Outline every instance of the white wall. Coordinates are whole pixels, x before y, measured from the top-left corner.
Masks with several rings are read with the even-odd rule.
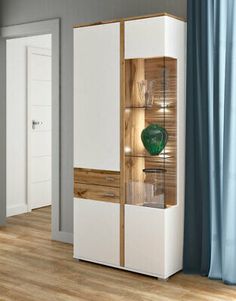
[[[9,216],[22,213],[27,212],[27,193],[26,179],[27,143],[27,117],[26,115],[27,109],[27,47],[29,46],[45,48],[51,49],[51,34],[31,37],[12,39],[7,41],[7,216]]]

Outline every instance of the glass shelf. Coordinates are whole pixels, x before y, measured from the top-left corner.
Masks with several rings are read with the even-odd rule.
[[[170,104],[159,105],[145,106],[125,106],[125,109],[129,110],[130,109],[143,109],[150,110],[157,109],[155,110],[162,109],[169,109],[176,108],[176,105],[172,103]]]
[[[155,160],[163,160],[172,159],[176,157],[172,155],[164,155],[152,156],[148,154],[132,154],[134,153],[127,154],[126,152],[125,156],[128,157],[133,157],[148,158]]]

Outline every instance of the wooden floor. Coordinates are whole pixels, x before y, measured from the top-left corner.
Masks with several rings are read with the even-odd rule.
[[[6,227],[0,229],[0,300],[7,300],[26,301],[30,300],[43,301],[73,301],[77,300],[90,301],[154,301],[185,300],[189,301],[196,300],[218,301],[227,300],[236,300],[236,288],[224,285],[220,282],[214,281],[198,276],[188,276],[180,273],[170,278],[168,282],[159,281],[153,278],[84,262],[78,262],[72,258],[72,246],[70,245],[51,241],[50,236],[50,208],[42,208],[31,213],[8,218]]]

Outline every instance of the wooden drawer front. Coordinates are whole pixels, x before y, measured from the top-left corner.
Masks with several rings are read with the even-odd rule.
[[[100,185],[104,186],[115,187],[119,187],[120,185],[120,173],[118,172],[113,171],[95,170],[85,169],[79,168],[75,168],[74,171],[74,182],[86,184]]]
[[[119,188],[111,187],[96,185],[91,185],[79,183],[75,183],[74,186],[74,196],[78,198],[94,200],[110,202],[114,203],[118,203],[120,202],[119,195]]]

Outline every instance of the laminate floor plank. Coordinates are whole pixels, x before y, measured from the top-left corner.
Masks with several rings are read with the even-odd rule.
[[[154,278],[86,262],[73,259],[73,252],[72,245],[51,241],[51,210],[49,206],[28,213],[8,218],[6,226],[0,228],[0,301],[98,301],[214,301],[236,300],[236,288],[232,286],[227,286],[218,281],[213,281],[204,277],[179,273],[170,278],[167,282],[159,281]]]

